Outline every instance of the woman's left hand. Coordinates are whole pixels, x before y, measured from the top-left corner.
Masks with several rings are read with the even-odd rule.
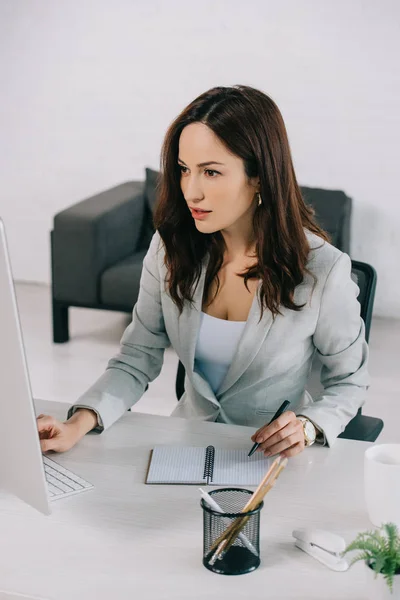
[[[304,450],[305,446],[305,442],[302,422],[298,420],[296,414],[291,411],[286,411],[274,421],[261,427],[252,437],[253,442],[261,443],[257,451],[264,451],[265,456],[270,456],[280,454],[284,457],[292,457]]]

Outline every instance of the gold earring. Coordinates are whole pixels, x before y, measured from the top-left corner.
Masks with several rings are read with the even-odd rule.
[[[260,206],[262,204],[262,200],[260,192],[258,192],[258,206]]]

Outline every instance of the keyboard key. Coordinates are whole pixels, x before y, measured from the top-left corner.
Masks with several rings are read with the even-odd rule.
[[[76,489],[70,485],[66,485],[66,484],[55,477],[51,475],[47,475],[46,477],[47,481],[55,486],[65,492],[69,492],[73,490],[74,489]]]
[[[47,481],[48,488],[51,493],[55,496],[57,496],[63,494],[62,490],[59,488],[53,485],[51,482]]]
[[[48,486],[49,496],[51,499],[55,499],[75,494],[81,491],[84,491],[93,487],[90,483],[66,469],[51,459],[46,456],[43,456],[43,461],[46,481]]]

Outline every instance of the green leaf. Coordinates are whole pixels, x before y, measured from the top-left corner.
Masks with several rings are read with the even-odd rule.
[[[379,573],[381,573],[384,566],[385,561],[385,557],[381,555],[377,557],[373,566],[374,571],[378,574]]]
[[[394,575],[392,574],[385,574],[383,575],[386,581],[390,591],[392,594],[393,588],[393,583]]]
[[[392,553],[393,552],[394,553],[399,542],[398,530],[396,525],[392,523],[386,523],[383,527],[386,532],[387,536],[387,546],[388,552]]]
[[[364,561],[368,562],[370,559],[371,558],[367,553],[363,552],[355,556],[351,561],[350,566],[359,561]]]
[[[391,523],[386,523],[381,528],[371,531],[361,532],[357,536],[346,548],[342,553],[342,557],[349,552],[359,551],[356,557],[352,559],[351,565],[360,560],[364,560],[372,566],[376,573],[380,573],[386,577],[388,582],[389,588],[392,584],[394,575],[400,568],[400,538],[399,531],[395,524]]]

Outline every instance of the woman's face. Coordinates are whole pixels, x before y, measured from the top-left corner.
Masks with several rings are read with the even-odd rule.
[[[181,170],[181,189],[198,230],[203,233],[213,233],[217,231],[238,232],[247,230],[252,220],[257,205],[258,177],[250,181],[245,172],[243,160],[229,152],[212,130],[202,123],[193,123],[183,129],[180,137],[178,162]]]

